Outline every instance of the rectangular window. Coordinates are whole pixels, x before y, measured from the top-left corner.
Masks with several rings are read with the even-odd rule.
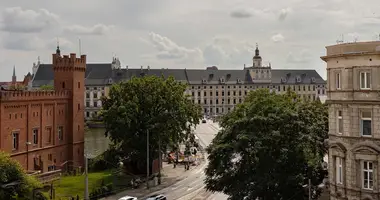
[[[363,111],[362,113],[361,111],[361,117],[360,124],[361,132],[362,136],[370,136],[372,135],[371,128],[371,123],[372,125],[371,120],[372,122],[371,117],[371,112],[367,111]]]
[[[336,76],[336,89],[341,89],[341,77],[340,73],[337,73]]]
[[[14,132],[13,134],[12,132],[12,136],[13,140],[12,142],[13,148],[13,150],[17,150],[19,146],[19,134],[18,132]]]
[[[38,129],[33,129],[33,144],[38,144]]]
[[[338,124],[338,128],[337,126],[338,130],[338,134],[342,134],[343,132],[343,120],[342,111],[338,111],[338,118],[337,116]]]
[[[368,161],[364,161],[362,171],[363,171],[362,175],[363,175],[362,179],[363,183],[363,187],[364,189],[368,189],[372,190],[373,188],[373,163]]]
[[[96,100],[94,103],[94,107],[98,107]]]
[[[88,93],[86,93],[86,98],[90,98],[90,94]]]
[[[97,92],[96,92],[94,93],[93,94],[93,98],[97,99]]]
[[[360,75],[360,89],[370,89],[371,83],[371,79],[370,72],[361,72]]]
[[[48,127],[46,128],[47,132],[47,142],[50,143],[51,143],[52,139],[52,128],[50,127]]]
[[[340,157],[336,157],[336,183],[342,184],[343,182],[343,159]]]
[[[64,127],[60,126],[58,128],[58,138],[59,140],[63,140],[63,128]]]

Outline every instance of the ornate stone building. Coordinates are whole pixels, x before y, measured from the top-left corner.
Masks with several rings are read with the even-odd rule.
[[[374,41],[372,42],[363,42],[339,44],[326,47],[327,51],[326,56],[321,57],[327,64],[327,102],[329,105],[329,170],[330,192],[331,199],[362,200],[366,199],[371,200],[380,200],[380,173],[379,169],[380,153],[380,41]]]
[[[263,65],[258,46],[257,46],[251,65],[243,67],[239,69],[219,69],[215,66],[204,69],[154,69],[149,67],[145,68],[121,68],[119,59],[114,58],[112,62],[103,64],[91,63],[87,64],[87,68],[85,76],[85,84],[86,88],[85,99],[85,117],[89,118],[101,109],[101,96],[107,95],[109,86],[120,81],[127,81],[134,76],[156,75],[159,76],[164,75],[165,77],[172,76],[177,80],[188,84],[188,88],[186,92],[195,103],[200,104],[203,108],[205,115],[217,116],[228,112],[243,101],[248,92],[261,88],[266,88],[279,93],[284,93],[289,88],[296,92],[301,98],[312,100],[316,100],[321,97],[325,97],[325,90],[326,82],[322,78],[315,70],[295,69],[272,69],[271,65]],[[35,74],[32,83],[32,88],[37,88],[43,85],[49,85],[53,83],[53,71],[50,64],[40,64],[34,66],[33,70]]]

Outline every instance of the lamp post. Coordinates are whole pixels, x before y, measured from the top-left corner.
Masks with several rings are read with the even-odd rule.
[[[85,191],[84,198],[85,200],[89,200],[89,196],[88,183],[88,158],[86,154],[84,155],[85,161]]]
[[[90,199],[89,197],[89,193],[88,184],[89,186],[88,179],[88,157],[92,157],[92,155],[88,153],[86,153],[84,154],[85,162],[85,185],[84,198],[85,200],[89,200]]]
[[[147,169],[146,181],[147,189],[149,189],[149,171],[150,173],[149,166],[149,128],[147,131],[147,145],[146,143],[147,147],[147,167],[146,171]]]

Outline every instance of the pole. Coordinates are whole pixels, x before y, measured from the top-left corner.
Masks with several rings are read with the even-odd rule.
[[[85,200],[89,200],[89,196],[88,183],[88,160],[87,155],[83,156],[85,157],[85,191],[84,198]]]
[[[311,186],[311,179],[309,178],[308,182],[309,180],[309,200],[312,200],[312,196],[311,193],[312,195]]]
[[[161,158],[162,154],[161,149],[161,144],[160,135],[158,135],[159,139],[158,143],[159,153],[159,158],[158,156],[159,160],[159,166],[158,181],[159,186],[161,183],[161,168],[162,162]]]
[[[147,145],[146,143],[147,147],[147,172],[146,179],[147,179],[146,181],[147,189],[149,189],[149,171],[150,173],[149,166],[149,130],[147,130]]]

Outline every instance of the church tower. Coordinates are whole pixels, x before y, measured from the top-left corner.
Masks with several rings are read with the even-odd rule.
[[[261,67],[262,65],[262,59],[259,53],[258,44],[256,44],[255,55],[253,58],[253,67]]]
[[[15,69],[15,65],[13,68],[12,82],[12,86],[14,86],[15,88],[17,81],[17,79]]]
[[[68,124],[66,124],[66,130],[63,130],[64,134],[64,138],[66,136],[68,144],[68,160],[73,160],[72,167],[83,167],[84,159],[84,96],[85,88],[84,84],[86,65],[86,55],[80,55],[80,58],[77,58],[75,53],[71,53],[70,55],[61,55],[61,51],[58,44],[56,53],[52,55],[53,59],[54,81],[54,87],[56,91],[67,90],[71,92],[71,97],[67,105],[67,112]]]

